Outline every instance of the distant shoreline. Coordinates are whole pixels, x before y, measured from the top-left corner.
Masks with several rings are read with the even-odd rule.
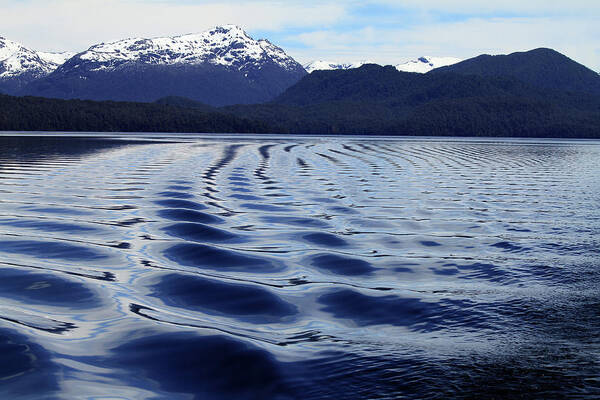
[[[355,138],[368,138],[375,141],[396,141],[401,140],[407,142],[463,142],[474,143],[478,142],[485,143],[503,143],[536,144],[542,143],[555,144],[595,144],[600,145],[600,138],[568,138],[516,137],[493,137],[471,136],[418,136],[396,135],[377,135],[343,134],[324,135],[314,134],[281,134],[265,133],[261,134],[253,133],[184,133],[162,132],[88,132],[32,131],[0,131],[0,137],[31,137],[72,138],[94,138],[121,139],[126,140],[130,138],[138,140],[143,139],[153,140],[168,139],[252,139],[256,138],[277,140],[288,139],[305,139],[313,140],[318,137],[324,140]]]

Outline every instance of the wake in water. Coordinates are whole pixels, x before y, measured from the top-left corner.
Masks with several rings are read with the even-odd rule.
[[[3,357],[0,392],[6,398],[158,398],[339,399],[362,398],[592,398],[600,395],[600,348],[598,247],[600,180],[597,176],[600,148],[596,142],[556,142],[343,138],[240,138],[187,136],[160,139],[0,137],[0,347]]]

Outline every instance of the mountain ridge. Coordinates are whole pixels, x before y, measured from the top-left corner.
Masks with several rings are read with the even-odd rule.
[[[374,64],[370,61],[357,61],[344,63],[340,63],[333,61],[316,60],[309,63],[303,65],[305,69],[310,75],[313,71],[332,70],[340,70],[353,69],[358,68],[366,64]]]
[[[234,24],[215,27],[204,32],[173,36],[149,38],[131,38],[105,43],[95,44],[69,61],[69,67],[76,66],[89,68],[91,63],[91,70],[117,68],[121,63],[132,62],[169,65],[180,63],[192,65],[207,63],[215,65],[233,66],[242,70],[248,67],[250,63],[259,61],[263,58],[267,58],[285,68],[293,71],[299,65],[281,49],[265,39],[254,40],[242,29]]]
[[[66,52],[62,53],[41,52],[30,49],[16,42],[0,37],[0,91],[16,92],[24,86],[33,81],[49,75],[75,53]]]
[[[549,89],[563,90],[590,93],[600,95],[600,75],[596,72],[552,49],[546,48],[537,48],[528,51],[516,52],[505,55],[481,55],[452,65],[439,68],[428,73],[440,73],[451,72],[466,75],[491,76],[510,76],[537,87]]]
[[[418,74],[398,71],[392,66],[383,67],[371,64],[356,69],[312,72],[268,104],[231,107],[223,109],[237,116],[252,117],[278,127],[282,133],[334,134],[338,133],[449,136],[577,137],[600,138],[600,96],[584,91],[560,90],[538,82],[528,82],[509,75],[481,75],[452,72],[441,69],[424,74]],[[576,71],[586,67],[569,68],[571,61],[565,57],[559,59],[567,71]],[[578,82],[579,74],[565,75],[565,82]],[[538,63],[537,52],[527,54],[534,66]],[[595,74],[592,79],[600,80]]]
[[[428,135],[449,136],[573,137],[600,138],[600,95],[592,91],[600,81],[599,75],[559,53],[548,49],[535,50],[502,56],[481,56],[423,74],[399,71],[396,67],[367,64],[358,68],[342,70],[319,70],[304,75],[298,82],[263,104],[236,105],[220,100],[225,105],[215,109],[213,104],[184,96],[185,92],[160,96],[164,83],[173,88],[182,78],[182,69],[189,69],[184,76],[185,88],[194,94],[198,87],[205,88],[213,84],[216,91],[210,98],[214,102],[216,95],[232,93],[245,78],[243,71],[233,69],[240,80],[221,79],[219,74],[230,73],[233,67],[211,64],[188,65],[175,69],[170,65],[125,62],[113,68],[126,74],[127,80],[117,81],[112,71],[92,71],[106,80],[96,80],[99,89],[108,88],[125,92],[124,84],[136,84],[158,101],[151,107],[133,103],[63,101],[34,98],[2,98],[12,111],[1,115],[0,126],[24,126],[28,129],[56,127],[57,117],[65,130],[108,129],[121,129],[127,131],[138,128],[168,132],[180,129],[190,131],[227,126],[242,132],[262,130],[266,133]],[[228,80],[233,87],[224,87],[222,83]],[[272,79],[272,72],[267,70],[266,79]],[[73,118],[72,129],[69,129],[69,118]],[[155,73],[164,80],[152,79]],[[86,79],[77,79],[79,83],[87,84]],[[198,76],[198,68],[205,70]],[[137,113],[147,116],[141,119]],[[161,83],[154,88],[153,82]]]
[[[463,61],[462,59],[454,57],[439,57],[423,56],[416,59],[407,61],[399,64],[394,65],[397,70],[405,72],[426,73],[436,68],[451,65]],[[343,70],[360,68],[364,65],[369,64],[383,65],[370,61],[358,61],[343,63],[332,61],[315,60],[304,65],[304,67],[308,73],[319,70]]]
[[[182,96],[214,106],[257,103],[270,100],[298,81],[306,73],[303,67],[279,47],[264,39],[254,40],[240,27],[233,25],[224,25],[200,33],[147,39],[143,38],[133,38],[94,45],[72,57],[51,73],[29,83],[18,92],[9,94],[41,96],[52,98],[151,102],[166,96]]]
[[[422,56],[415,60],[411,60],[397,65],[395,66],[399,71],[408,72],[426,73],[434,69],[455,64],[464,60],[454,57],[442,57]]]

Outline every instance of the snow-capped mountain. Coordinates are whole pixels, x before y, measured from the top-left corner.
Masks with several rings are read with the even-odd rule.
[[[74,52],[44,52],[38,51],[37,53],[41,59],[55,66],[53,70],[57,69],[57,68],[63,64],[69,59],[77,54]]]
[[[436,68],[452,65],[462,61],[463,60],[458,58],[452,57],[420,57],[420,58],[403,63],[395,66],[399,71],[410,72],[422,73],[426,73]]]
[[[433,69],[444,66],[452,65],[461,61],[461,59],[452,57],[420,57],[420,58],[396,65],[394,66],[400,71],[409,72],[426,73]],[[303,66],[309,74],[310,73],[316,70],[342,70],[358,68],[366,64],[375,64],[375,63],[368,61],[345,63],[341,63],[326,61],[314,61]]]
[[[201,33],[170,37],[152,38],[135,38],[95,45],[69,59],[49,76],[29,85],[25,93],[49,97],[107,100],[153,101],[166,96],[182,96],[213,105],[222,105],[244,103],[256,103],[270,100],[298,81],[306,73],[302,66],[278,47],[266,40],[254,40],[242,28],[232,25],[224,25]]]
[[[303,66],[308,73],[311,73],[316,70],[344,70],[358,68],[366,64],[371,64],[374,62],[368,61],[361,61],[346,63],[339,63],[335,62],[318,60],[319,61],[313,61]]]
[[[4,78],[15,77],[20,75],[27,74],[38,77],[46,75],[53,71],[57,66],[42,58],[40,54],[17,43],[4,38],[0,37],[0,78]]]
[[[74,57],[64,69],[82,68],[88,71],[113,70],[124,64],[135,63],[154,65],[175,65],[179,64],[194,65],[207,63],[218,66],[233,67],[239,70],[248,70],[267,62],[271,62],[286,70],[297,70],[299,65],[280,48],[272,44],[267,40],[255,40],[248,36],[244,30],[234,25],[224,25],[202,33],[170,37],[165,37],[148,39],[144,38],[134,38],[95,45]]]
[[[0,37],[0,92],[12,93],[16,92],[22,87],[32,81],[45,77],[54,71],[69,58],[75,54],[70,52],[59,53],[40,52],[27,48],[16,42]]]

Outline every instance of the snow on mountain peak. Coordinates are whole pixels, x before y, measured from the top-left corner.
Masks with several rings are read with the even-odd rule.
[[[431,57],[427,56],[425,57],[419,57],[418,59],[409,61],[401,64],[396,65],[396,67],[399,71],[410,72],[422,73],[426,73],[436,68],[450,65],[455,64],[463,60],[458,58],[452,57]]]
[[[344,70],[358,68],[366,64],[371,64],[371,61],[361,61],[345,63],[341,63],[329,61],[317,60],[304,65],[305,70],[309,73],[311,73],[316,70]]]
[[[236,68],[242,70],[270,61],[287,70],[292,70],[298,68],[298,64],[281,49],[266,40],[254,40],[241,28],[235,25],[225,25],[216,27],[204,32],[170,37],[146,38],[134,38],[95,45],[75,57],[66,67],[73,68],[77,64],[89,64],[90,71],[110,70],[126,63],[138,63],[158,65],[168,65],[181,64],[196,65],[206,63]]]
[[[394,66],[400,71],[409,72],[426,73],[433,69],[440,67],[454,64],[463,60],[452,57],[432,57],[426,56]],[[346,63],[342,63],[327,61],[314,61],[304,66],[308,74],[316,70],[342,70],[358,68],[366,64],[370,64],[373,62],[365,61]]]
[[[73,52],[37,52],[40,58],[43,60],[55,65],[57,69],[57,67],[65,63],[69,59],[73,57],[77,53]]]
[[[41,76],[50,72],[51,68],[47,62],[43,61],[35,51],[28,49],[17,43],[4,38],[0,38],[0,78],[4,79],[21,75],[25,73],[30,73],[36,76]]]

